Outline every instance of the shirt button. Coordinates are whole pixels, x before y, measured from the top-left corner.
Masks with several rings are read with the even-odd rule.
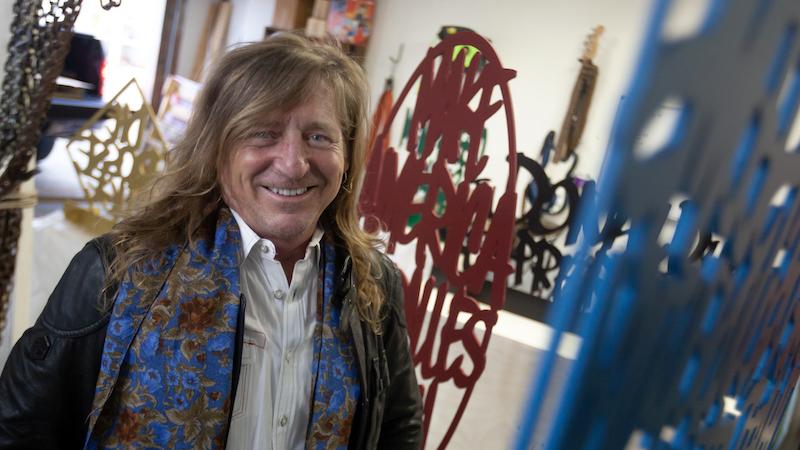
[[[283,427],[288,423],[288,419],[285,415],[281,417],[280,422],[280,426]]]
[[[285,360],[288,364],[291,360],[292,352],[290,351],[286,353],[285,358]]]
[[[279,289],[278,289],[273,292],[276,299],[281,300],[285,297],[285,293],[283,290]]]

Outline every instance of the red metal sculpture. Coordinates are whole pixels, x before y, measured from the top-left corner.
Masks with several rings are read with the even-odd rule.
[[[404,279],[405,305],[414,360],[420,370],[424,403],[426,437],[440,384],[451,383],[461,391],[462,399],[438,448],[444,448],[451,439],[485,365],[487,348],[499,311],[504,306],[507,276],[513,272],[509,259],[513,239],[516,202],[515,188],[517,168],[514,120],[508,82],[516,75],[515,71],[504,68],[489,43],[476,33],[459,33],[446,38],[428,52],[404,88],[372,150],[361,201],[368,228],[375,229],[379,221],[388,235],[388,252],[393,253],[397,244],[415,244],[415,269]],[[485,123],[503,110],[508,133],[507,153],[495,156],[507,160],[507,180],[500,198],[495,198],[495,187],[486,178],[487,155],[479,155]],[[395,148],[385,146],[382,136],[388,132],[411,89],[418,84],[419,88],[410,123],[409,135],[403,159]],[[460,181],[455,182],[448,166],[456,164],[460,158],[465,161]],[[480,53],[465,66],[466,51],[454,51],[470,45]],[[490,287],[482,305],[475,301],[486,285]],[[468,139],[469,145],[462,156],[461,141]],[[492,102],[498,92],[500,100]]]

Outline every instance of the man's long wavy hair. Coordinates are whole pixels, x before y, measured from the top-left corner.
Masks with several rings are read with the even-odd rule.
[[[357,287],[356,306],[359,314],[376,332],[380,332],[381,307],[385,299],[377,279],[381,276],[380,265],[373,250],[380,242],[359,227],[358,198],[364,173],[368,106],[368,86],[363,70],[335,44],[314,42],[295,34],[281,33],[262,41],[241,46],[226,53],[211,72],[196,100],[184,137],[169,154],[167,169],[154,183],[140,207],[114,227],[110,234],[116,253],[106,281],[106,288],[118,285],[130,268],[141,268],[144,262],[159,258],[168,246],[195,241],[202,228],[214,224],[208,219],[224,205],[220,190],[218,168],[227,163],[231,151],[270,112],[291,110],[322,86],[330,88],[334,94],[349,164],[346,180],[336,197],[321,216],[320,225],[342,243],[350,255]]]

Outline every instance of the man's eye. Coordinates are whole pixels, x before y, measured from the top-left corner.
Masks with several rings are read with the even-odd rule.
[[[319,133],[310,133],[307,138],[312,145],[322,145],[326,146],[332,144],[332,139],[327,136],[327,135]]]
[[[260,143],[265,142],[269,142],[277,140],[279,138],[279,134],[277,132],[268,130],[260,130],[252,132],[248,135],[248,139],[256,141]]]

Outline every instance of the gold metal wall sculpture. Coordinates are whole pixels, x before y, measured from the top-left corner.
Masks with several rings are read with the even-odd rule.
[[[97,235],[107,232],[121,217],[129,206],[132,195],[145,189],[154,176],[164,170],[168,147],[158,126],[156,116],[138,83],[133,78],[107,105],[100,110],[77,131],[67,144],[67,150],[77,172],[79,181],[85,195],[85,202],[80,203],[69,201],[65,204],[65,217]]]

